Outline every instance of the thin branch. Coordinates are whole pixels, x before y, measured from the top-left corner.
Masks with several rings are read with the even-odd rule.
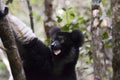
[[[29,0],[26,0],[27,2],[28,7],[29,11],[30,22],[31,24],[31,28],[33,31],[34,33],[34,22],[33,18],[32,7]]]

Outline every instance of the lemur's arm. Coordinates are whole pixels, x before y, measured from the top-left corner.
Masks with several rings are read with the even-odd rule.
[[[25,44],[29,43],[29,42],[35,38],[37,37],[35,35],[30,28],[26,26],[23,22],[14,16],[13,16],[9,14],[8,16],[10,20],[9,20],[14,33],[16,39],[22,43]]]

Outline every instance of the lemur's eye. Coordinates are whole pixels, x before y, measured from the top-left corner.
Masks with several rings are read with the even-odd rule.
[[[59,39],[63,39],[65,37],[62,36],[58,36]]]
[[[58,41],[59,39],[60,43],[64,43],[64,36],[58,36]]]

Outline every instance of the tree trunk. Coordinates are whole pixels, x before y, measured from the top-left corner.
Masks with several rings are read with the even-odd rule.
[[[100,39],[101,35],[100,37],[100,31],[99,33],[100,29],[100,24],[99,26],[100,22],[99,24],[100,20],[99,22],[100,12],[100,2],[102,1],[98,0],[92,0],[92,23],[91,27],[92,41],[92,51],[93,57],[94,71],[94,80],[102,80],[102,71],[101,73],[102,66],[100,61],[101,59],[100,60],[101,50],[101,37]]]
[[[120,0],[111,0],[112,12],[112,16],[113,14],[112,19],[112,23],[113,29],[112,33],[113,39],[113,58],[112,62],[113,72],[113,80],[120,80]]]
[[[49,32],[51,28],[56,27],[57,26],[54,21],[52,17],[53,17],[53,3],[52,5],[53,0],[45,0],[44,4],[45,8],[45,16],[46,14],[45,18],[46,16],[44,23],[45,32],[48,39],[49,38],[50,38]]]
[[[25,79],[24,70],[23,69],[21,60],[19,55],[18,50],[16,45],[14,36],[10,26],[12,25],[9,24],[9,20],[7,16],[3,16],[5,17],[0,18],[0,36],[4,46],[5,47],[7,51],[6,52],[8,57],[9,63],[10,61],[10,65],[12,72],[12,73],[14,80],[27,80]],[[1,0],[0,1],[0,12],[4,12],[4,8],[2,3]]]

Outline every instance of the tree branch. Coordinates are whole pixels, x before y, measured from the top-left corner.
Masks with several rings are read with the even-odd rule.
[[[29,0],[26,0],[27,2],[28,7],[29,11],[30,21],[31,25],[31,29],[33,30],[34,33],[34,24],[32,11],[32,6],[30,4]]]
[[[8,59],[10,63],[11,71],[12,69],[12,74],[14,78],[14,80],[26,80],[25,77],[23,68],[22,64],[18,51],[15,41],[15,40],[11,27],[10,28],[11,24],[9,22],[9,18],[5,15],[9,14],[7,12],[9,11],[4,10],[7,8],[4,8],[4,7],[1,0],[0,1],[0,17],[1,15],[0,20],[0,36],[2,41],[5,48],[6,50],[7,48],[6,54],[7,52]],[[2,16],[3,15],[5,16]]]

